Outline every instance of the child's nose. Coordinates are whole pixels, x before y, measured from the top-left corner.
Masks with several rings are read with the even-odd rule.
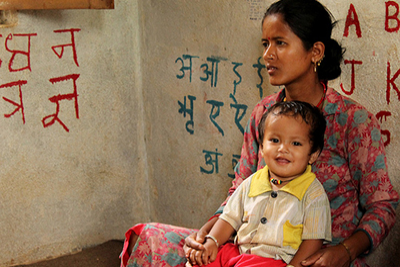
[[[281,143],[281,145],[280,145],[278,150],[281,152],[287,152],[288,150],[288,148],[286,144],[285,143]]]

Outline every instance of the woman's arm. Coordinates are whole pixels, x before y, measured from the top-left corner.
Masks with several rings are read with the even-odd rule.
[[[340,244],[335,246],[322,249],[302,261],[300,266],[325,266],[346,267],[350,266],[351,262],[366,251],[370,246],[370,242],[368,237],[363,231],[358,231],[349,238]]]
[[[347,143],[348,143],[347,149],[351,152],[348,157],[349,166],[352,182],[358,185],[359,205],[364,212],[361,218],[356,231],[361,231],[367,236],[370,247],[364,249],[362,252],[370,252],[380,244],[385,238],[394,224],[396,216],[395,212],[399,199],[399,195],[394,189],[389,178],[384,145],[381,135],[381,131],[379,123],[375,116],[364,109],[360,108],[349,111]],[[349,245],[359,246],[363,243],[353,242],[349,240]],[[365,119],[360,122],[360,117]],[[357,248],[358,251],[362,250]]]
[[[363,213],[357,225],[357,229],[345,240],[345,233],[339,232],[340,236],[336,233],[337,237],[343,238],[344,245],[342,244],[322,249],[303,262],[303,266],[307,266],[318,267],[328,263],[332,266],[336,267],[349,266],[351,261],[355,260],[358,256],[369,253],[380,244],[393,226],[395,219],[395,209],[398,203],[398,194],[393,188],[388,175],[385,152],[383,142],[380,133],[380,125],[376,118],[370,113],[358,105],[349,103],[347,104],[352,107],[340,116],[347,119],[346,125],[341,128],[337,125],[341,130],[336,129],[336,131],[346,133],[345,138],[346,150],[349,154],[346,159],[351,176],[349,182],[349,186],[353,185],[357,193],[357,201]],[[335,227],[340,222],[334,220],[332,226],[337,229],[341,227]],[[353,205],[346,200],[342,205]],[[352,224],[350,219],[345,223]]]
[[[188,236],[185,240],[185,246],[187,247],[184,247],[186,253],[189,249],[203,250],[205,246],[201,245],[205,242],[205,237],[210,231],[219,218],[217,217],[213,217],[201,227],[199,231]]]

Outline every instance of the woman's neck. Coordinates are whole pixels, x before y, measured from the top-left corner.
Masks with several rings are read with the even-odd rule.
[[[324,95],[324,87],[318,80],[317,82],[313,82],[312,84],[300,86],[296,86],[294,85],[285,87],[286,100],[289,101],[300,101],[307,102],[316,106],[320,101]]]

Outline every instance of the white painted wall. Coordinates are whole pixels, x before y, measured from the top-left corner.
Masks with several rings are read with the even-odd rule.
[[[0,58],[2,62],[0,69],[1,85],[20,80],[28,81],[21,87],[24,107],[25,125],[20,110],[8,119],[0,115],[1,164],[0,171],[0,267],[56,256],[117,238],[122,239],[126,228],[135,220],[149,218],[145,161],[146,156],[143,139],[143,104],[141,92],[140,57],[138,2],[118,0],[116,10],[69,10],[25,11],[18,12],[18,26],[0,29]],[[48,100],[51,96],[74,93],[72,80],[53,84],[48,80],[72,74],[80,74],[76,82],[78,95],[79,119],[77,117],[73,100],[61,100],[59,117],[68,128],[69,133],[57,122],[46,128],[41,124],[44,117],[55,113],[56,105]],[[28,38],[18,34],[32,34],[30,46],[30,70],[11,72],[8,65],[13,55],[7,51],[5,43],[9,34],[13,37],[8,42],[8,50],[28,51]],[[0,114],[10,114],[16,107],[5,101],[3,96],[20,104],[18,87],[0,88]],[[60,60],[53,51],[52,46],[71,43],[71,34],[53,32],[59,29],[81,29],[74,33],[78,66],[73,60],[72,46],[66,47]],[[12,68],[16,69],[27,65],[27,57],[20,53],[15,56]]]
[[[255,65],[262,52],[259,17],[272,1],[244,0],[227,1],[197,0],[140,1],[115,0],[115,10],[18,11],[18,26],[0,29],[0,85],[22,80],[28,81],[22,88],[25,124],[19,111],[9,118],[0,117],[1,134],[0,186],[0,267],[57,256],[112,239],[123,239],[125,231],[135,222],[157,221],[190,227],[200,227],[213,213],[224,199],[231,182],[233,154],[239,155],[243,136],[235,121],[234,99],[249,108],[240,123],[244,127],[252,109],[261,97],[257,86],[260,82]],[[385,1],[340,0],[323,0],[339,22],[334,35],[348,48],[344,59],[362,61],[355,69],[355,90],[351,96],[373,112],[388,111],[392,114],[382,124],[382,128],[391,132],[391,138],[387,150],[391,178],[396,188],[400,190],[400,165],[396,160],[400,145],[398,120],[400,99],[393,86],[389,84],[390,104],[386,101],[388,61],[391,67],[391,78],[400,68],[397,51],[399,32],[385,32]],[[77,86],[79,115],[77,119],[73,101],[60,101],[60,118],[68,128],[69,133],[57,122],[45,128],[41,122],[44,117],[54,113],[56,105],[48,100],[55,95],[73,93],[72,81],[51,84],[50,79],[78,73]],[[389,266],[398,255],[400,226],[398,222],[390,236],[370,260],[376,266]],[[8,43],[8,49],[27,51],[27,38],[17,34],[32,34],[30,50],[31,70],[11,72],[8,66],[12,56],[5,45],[8,34],[14,37]],[[50,47],[71,42],[71,34],[53,32],[62,29],[81,29],[74,33],[78,65],[74,61],[71,47],[66,47],[62,59],[58,58]],[[349,27],[349,35],[344,37],[345,22],[351,3],[354,7],[360,23],[362,38],[357,37],[355,25]],[[351,87],[351,64],[343,64],[343,75],[331,85],[340,91],[340,83],[349,91]],[[219,58],[217,79],[204,81],[203,64],[212,65],[208,58]],[[193,102],[193,135],[184,126],[191,118],[189,113],[179,113],[178,100],[190,109],[189,96],[197,98]],[[206,174],[201,168],[210,171],[212,166],[206,164],[204,151],[218,152],[218,173]],[[19,103],[18,87],[0,88],[0,95]],[[210,120],[211,105],[206,101],[219,101],[220,114],[214,118],[220,130]],[[268,85],[267,75],[263,72],[262,97],[279,90]],[[16,107],[0,98],[0,114],[10,114]],[[183,55],[192,55],[191,82],[188,70],[180,80],[182,61],[187,68],[189,61]],[[26,58],[19,53],[13,62],[14,69],[27,65]],[[395,27],[395,20],[390,20],[390,26]],[[233,69],[238,62],[237,75]]]

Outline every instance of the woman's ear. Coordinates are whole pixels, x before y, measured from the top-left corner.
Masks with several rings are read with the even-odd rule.
[[[312,61],[315,63],[321,61],[323,59],[325,51],[325,44],[319,41],[313,44],[312,51]]]
[[[319,156],[321,151],[320,150],[316,150],[318,151],[312,153],[310,157],[309,162],[310,165],[316,161]]]

